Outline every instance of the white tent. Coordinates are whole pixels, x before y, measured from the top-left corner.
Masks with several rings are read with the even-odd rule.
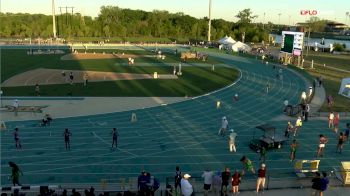
[[[238,41],[232,45],[231,48],[234,52],[244,51],[248,52],[246,51],[251,51],[251,47],[239,41]]]
[[[341,84],[339,91],[339,95],[340,94],[346,97],[350,98],[350,77],[348,78],[343,78]]]
[[[218,43],[223,44],[224,44],[228,37],[227,34],[225,37],[221,38],[218,42]]]
[[[217,42],[224,45],[227,45],[234,44],[236,41],[231,37],[226,36],[222,38]]]

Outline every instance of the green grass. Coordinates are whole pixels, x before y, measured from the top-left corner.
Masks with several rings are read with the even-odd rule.
[[[211,71],[211,67],[183,67],[183,76],[176,80],[131,80],[107,82],[102,82],[90,83],[85,88],[82,84],[68,85],[70,84],[40,86],[41,96],[66,96],[71,94],[74,96],[197,96],[217,89],[230,84],[238,77],[238,71],[232,68],[220,67],[216,67],[215,72]],[[34,96],[34,87],[12,87],[10,88],[3,88],[4,94],[7,96]],[[148,72],[153,69],[157,69],[157,67],[138,67],[138,69]],[[167,67],[168,70],[162,70],[168,72],[172,71],[172,67]]]
[[[314,63],[317,65],[322,65],[326,64],[326,68],[328,66],[337,68],[350,71],[350,55],[340,54],[339,55],[328,53],[318,52],[310,51],[308,56],[305,57],[305,60],[308,61],[303,64],[310,67],[311,60],[314,60]]]
[[[161,43],[172,43],[171,39],[167,38],[149,37],[113,37],[109,38],[105,37],[76,37],[68,39],[70,41],[89,42],[98,42],[108,40],[112,43],[115,42],[133,42],[152,43],[156,43],[154,42]]]
[[[346,112],[350,111],[350,99],[338,94],[342,79],[350,76],[350,73],[340,71],[331,69],[332,68],[336,68],[344,70],[350,71],[350,55],[339,55],[328,53],[310,51],[308,56],[304,58],[307,60],[304,64],[304,67],[311,67],[311,60],[314,60],[314,69],[304,69],[309,73],[315,78],[321,75],[324,79],[324,87],[326,91],[326,95],[332,95],[334,99],[334,110],[339,112],[346,111]],[[321,111],[328,113],[329,109],[326,101],[322,106]],[[323,64],[327,64],[324,68]]]
[[[338,94],[341,83],[342,78],[347,77],[349,77],[350,74],[338,71],[333,70],[326,67],[324,68],[311,69],[307,69],[307,70],[312,76],[317,77],[321,75],[324,79],[323,85],[326,90],[326,96],[331,94],[334,99],[334,110],[338,112],[349,112],[350,110],[350,99]],[[327,103],[326,102],[322,105],[321,111],[325,112],[329,111]]]
[[[120,66],[128,63],[128,59],[109,59],[87,60],[78,60],[61,61],[60,57],[64,55],[26,55],[27,50],[13,49],[2,49],[1,64],[1,80],[2,82],[11,77],[17,74],[27,71],[39,68],[64,69],[73,70],[80,70],[103,71],[125,73],[143,73],[144,68],[133,67],[129,66]],[[180,63],[179,53],[177,56],[173,54],[166,54],[166,59],[164,60],[154,58],[144,57],[139,58],[135,59],[135,63],[146,63],[151,65],[154,64],[160,65],[163,63]],[[217,64],[221,63],[221,62],[209,57],[209,60],[205,62],[199,60],[193,59],[187,61],[187,63],[196,63]],[[152,73],[156,71],[161,74],[164,73],[173,73],[171,72],[165,72],[161,66],[157,67],[148,69],[146,70],[150,71],[145,73]],[[145,54],[155,54],[148,51],[142,51],[136,50],[132,51],[129,50],[125,51],[121,51],[121,52],[144,55]],[[99,52],[103,53],[101,50]]]

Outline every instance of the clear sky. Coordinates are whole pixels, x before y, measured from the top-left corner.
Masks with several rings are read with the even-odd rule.
[[[292,24],[305,21],[307,16],[300,16],[300,10],[317,10],[318,14],[317,16],[324,19],[333,20],[344,23],[350,24],[350,18],[346,16],[346,12],[350,12],[350,0],[212,0],[212,18],[221,18],[230,21],[236,21],[235,15],[241,10],[249,7],[257,17],[256,21],[261,22],[266,22],[270,21],[274,23]],[[56,14],[60,13],[59,7],[66,7],[64,6],[74,7],[74,13],[78,12],[84,15],[97,16],[101,6],[106,5],[118,6],[122,8],[139,9],[147,11],[151,11],[155,9],[162,10],[166,10],[173,13],[180,12],[199,18],[208,16],[208,5],[209,0],[55,0]],[[24,13],[36,13],[51,14],[51,0],[0,0],[1,6],[1,12]]]

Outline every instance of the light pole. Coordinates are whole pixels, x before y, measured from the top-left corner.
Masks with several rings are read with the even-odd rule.
[[[349,30],[350,22],[350,13],[348,12],[346,12],[346,19],[349,18],[349,24],[348,28]],[[345,23],[347,26],[346,22]]]
[[[57,35],[56,34],[56,28],[55,13],[55,4],[54,0],[52,0],[52,14],[53,28],[53,37],[55,40]]]
[[[291,26],[291,15],[289,15],[289,26]]]
[[[263,16],[264,14],[263,21],[263,28],[264,30],[265,21],[265,17],[266,13],[264,11],[264,13]]]

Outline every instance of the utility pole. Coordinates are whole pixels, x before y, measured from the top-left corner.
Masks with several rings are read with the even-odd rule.
[[[56,33],[56,28],[55,13],[55,4],[54,0],[52,0],[52,13],[53,27],[53,37],[55,40],[57,36]]]
[[[213,1],[209,0],[209,15],[208,30],[208,36],[207,41],[210,42],[211,40],[211,12],[212,2]]]

